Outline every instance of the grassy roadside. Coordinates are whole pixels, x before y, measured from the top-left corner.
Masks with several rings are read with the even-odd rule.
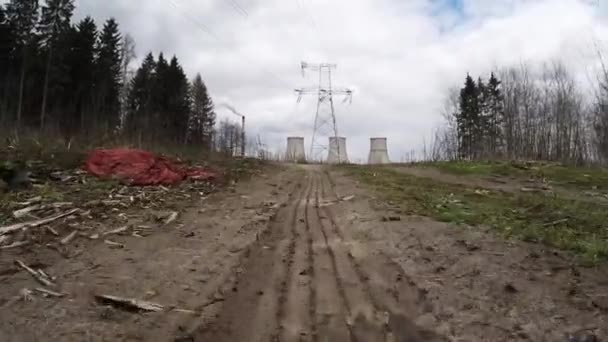
[[[466,176],[495,176],[512,177],[522,179],[535,179],[544,180],[552,184],[561,186],[565,188],[580,190],[599,190],[608,191],[608,169],[596,167],[589,167],[585,168],[566,166],[555,163],[527,162],[487,161],[489,162],[451,162],[421,163],[415,165],[421,167],[432,167],[448,173]]]
[[[583,202],[532,193],[506,193],[469,188],[465,186],[438,182],[436,180],[408,175],[385,168],[378,168],[359,166],[346,166],[341,168],[352,176],[368,185],[384,199],[400,205],[406,213],[431,217],[441,221],[477,226],[482,225],[494,228],[496,232],[508,238],[515,238],[531,242],[536,242],[575,252],[588,260],[595,262],[608,259],[608,216],[605,205],[600,205],[590,202]]]

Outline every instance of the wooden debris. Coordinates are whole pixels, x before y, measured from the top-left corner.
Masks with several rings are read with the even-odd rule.
[[[100,237],[99,234],[96,233],[91,235],[90,234],[89,239],[94,240],[100,239],[98,238]]]
[[[34,221],[27,222],[14,224],[9,226],[0,227],[0,235],[8,234],[19,230],[24,229],[36,227],[52,222],[59,219],[76,213],[79,209],[76,208],[66,212],[46,218]]]
[[[128,311],[136,311],[159,312],[164,310],[164,306],[156,303],[140,300],[128,298],[124,298],[115,296],[107,295],[95,295],[95,299],[99,302],[103,304],[109,304],[121,309]]]
[[[178,215],[178,212],[175,212],[175,211],[170,214],[169,215],[165,221],[164,224],[167,225],[176,220]]]
[[[544,191],[542,189],[534,188],[523,187],[519,190],[522,192],[528,192],[526,193],[533,192],[540,192]]]
[[[48,227],[47,225],[46,229],[52,234],[56,236],[59,236],[59,234],[56,230],[51,227]]]
[[[16,265],[22,268],[32,275],[37,281],[44,285],[48,287],[54,287],[55,285],[52,281],[45,277],[44,277],[38,272],[28,266],[21,261],[20,260],[16,260],[14,261]]]
[[[77,231],[75,230],[69,234],[62,239],[61,238],[60,242],[62,245],[66,245],[70,243],[76,236],[77,235]]]
[[[112,248],[118,248],[120,249],[125,248],[125,245],[121,243],[115,242],[107,239],[103,242],[107,244]]]
[[[0,249],[8,249],[20,247],[25,245],[29,244],[29,242],[25,240],[21,241],[16,241],[8,245],[2,246],[1,245]]]
[[[563,218],[565,219],[561,219],[557,220],[547,223],[544,224],[544,226],[553,226],[558,225],[564,223],[565,223],[570,220],[567,218]]]
[[[124,232],[128,230],[129,226],[124,226],[113,230],[102,233],[102,236],[105,236],[113,234],[118,234]]]
[[[27,215],[33,211],[43,210],[46,206],[42,204],[35,204],[37,205],[33,205],[17,210],[13,211],[13,217],[17,218],[21,218]]]
[[[355,195],[351,195],[349,196],[344,197],[340,200],[345,201],[350,201],[355,198]]]
[[[9,236],[3,235],[5,236],[0,236],[0,245],[9,238],[7,237]]]
[[[41,293],[46,296],[55,297],[59,298],[65,296],[65,294],[42,288],[38,287],[40,288],[35,288],[34,290]]]
[[[21,202],[17,203],[18,205],[23,206],[29,206],[31,205],[42,201],[42,197],[41,196],[37,196],[30,199],[25,202]]]
[[[24,301],[33,301],[34,299],[34,297],[32,295],[33,292],[30,290],[26,288],[24,288],[19,291],[19,299],[23,300]]]

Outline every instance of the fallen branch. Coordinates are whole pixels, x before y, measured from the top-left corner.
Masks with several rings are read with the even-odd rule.
[[[56,236],[59,236],[59,234],[56,230],[51,227],[48,227],[47,225],[46,229],[52,234]]]
[[[14,261],[16,265],[22,268],[32,275],[37,281],[46,286],[50,287],[54,287],[55,285],[53,282],[48,279],[47,279],[40,274],[40,273],[29,267],[21,261],[20,260],[16,260]]]
[[[107,239],[103,242],[107,244],[112,248],[121,248],[119,249],[125,248],[125,245],[121,243],[115,242]]]
[[[33,211],[37,211],[40,210],[45,209],[46,206],[42,204],[36,204],[38,205],[33,205],[17,210],[13,211],[13,216],[16,218],[21,218],[27,215]]]
[[[30,199],[25,202],[21,202],[17,203],[18,205],[25,206],[29,206],[31,205],[42,201],[42,197],[41,196],[37,196]]]
[[[58,298],[62,297],[66,296],[64,295],[66,294],[57,292],[43,288],[35,288],[35,290],[47,296],[58,297]]]
[[[42,219],[34,221],[27,222],[14,224],[9,226],[0,227],[0,235],[8,234],[18,230],[37,227],[54,221],[59,219],[76,213],[79,209],[76,208],[66,212],[57,215]]]
[[[8,249],[20,247],[28,244],[29,242],[25,240],[21,241],[17,241],[12,243],[11,244],[0,247],[0,249]]]
[[[102,236],[105,236],[113,234],[118,234],[126,231],[129,227],[128,226],[124,226],[113,230],[102,233]]]
[[[563,223],[565,223],[570,220],[567,218],[563,218],[565,219],[561,219],[547,223],[544,224],[544,226],[554,226]]]
[[[159,312],[164,310],[164,306],[156,303],[139,300],[135,299],[118,297],[109,295],[95,295],[95,299],[101,303],[106,304],[110,304],[118,308],[129,311],[138,311]]]

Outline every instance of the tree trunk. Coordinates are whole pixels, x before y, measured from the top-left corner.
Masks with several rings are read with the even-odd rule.
[[[18,98],[17,115],[17,123],[16,128],[19,129],[21,125],[22,113],[23,96],[25,84],[26,63],[27,61],[26,56],[26,52],[24,51],[20,77],[19,94]]]
[[[43,95],[40,116],[40,128],[41,132],[44,128],[44,124],[46,115],[46,108],[48,92],[48,87],[50,71],[51,63],[53,52],[52,46],[49,49],[49,54],[47,60],[44,83],[43,88]]]

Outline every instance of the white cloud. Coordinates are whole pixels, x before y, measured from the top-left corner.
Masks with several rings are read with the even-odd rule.
[[[249,13],[246,17],[231,7],[229,0],[172,0],[178,4],[176,8],[167,0],[127,1],[121,0],[79,0],[77,17],[89,13],[100,21],[109,16],[117,17],[123,30],[135,37],[140,58],[149,50],[162,50],[168,55],[176,54],[189,74],[200,72],[217,102],[229,101],[247,115],[251,134],[260,134],[267,144],[276,148],[283,145],[287,136],[304,135],[309,144],[315,107],[314,98],[305,98],[297,107],[293,88],[314,84],[314,77],[302,78],[299,68],[300,60],[335,62],[339,64],[334,80],[337,85],[352,86],[357,90],[351,105],[337,105],[340,133],[348,137],[348,149],[353,159],[366,159],[370,136],[388,136],[390,154],[395,161],[412,149],[418,148],[439,121],[443,97],[447,88],[461,83],[467,71],[477,76],[493,67],[519,63],[522,59],[534,62],[560,57],[583,74],[594,61],[589,51],[593,40],[608,38],[607,5],[594,6],[585,0],[463,0],[462,13],[451,11],[434,0],[235,0]],[[213,31],[213,36],[204,32],[203,25]],[[229,115],[219,107],[220,115]]]

